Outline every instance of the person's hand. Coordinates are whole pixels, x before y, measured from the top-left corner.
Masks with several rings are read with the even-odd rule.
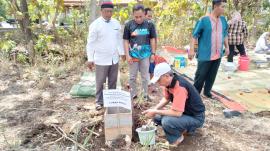
[[[132,64],[133,63],[132,56],[131,58],[128,54],[126,57],[126,58],[129,64]]]
[[[121,55],[121,57],[122,61],[126,61],[126,56],[125,55]]]
[[[86,61],[86,64],[90,71],[93,71],[94,69],[94,65],[95,67],[94,62],[92,62],[88,61],[87,63]]]
[[[155,109],[149,109],[141,113],[143,114],[147,117],[150,118],[154,118],[155,114],[156,116],[156,111],[158,110]]]
[[[225,55],[228,56],[230,52],[229,53],[229,48],[225,48]]]
[[[195,55],[194,49],[190,49],[190,51],[188,53],[188,57],[191,61],[194,57]]]
[[[155,55],[153,53],[150,58],[150,62],[154,62],[155,58]]]

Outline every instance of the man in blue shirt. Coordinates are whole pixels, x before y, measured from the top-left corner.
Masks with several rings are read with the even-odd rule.
[[[224,16],[223,16],[226,0],[213,0],[212,3],[213,11],[208,15],[201,18],[196,24],[193,30],[193,35],[191,47],[189,54],[189,58],[192,59],[194,56],[194,44],[198,42],[198,48],[197,55],[198,63],[197,70],[195,74],[195,80],[194,85],[200,94],[204,85],[204,95],[209,98],[213,98],[211,94],[211,90],[215,80],[219,66],[220,66],[221,59],[224,54],[224,50],[223,45],[225,45],[225,55],[229,55],[228,42],[228,27],[227,22]]]

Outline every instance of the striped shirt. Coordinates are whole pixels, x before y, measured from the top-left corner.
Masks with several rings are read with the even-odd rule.
[[[239,45],[244,43],[244,38],[245,40],[248,36],[248,33],[246,23],[243,21],[239,21],[232,23],[233,22],[229,22],[228,37],[228,41],[229,45]]]

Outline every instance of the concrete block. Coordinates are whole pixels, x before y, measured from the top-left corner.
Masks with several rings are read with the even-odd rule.
[[[107,141],[111,141],[118,138],[119,135],[128,135],[131,139],[132,137],[132,111],[121,107],[108,107],[105,112],[104,115],[104,122],[105,136],[105,140]]]

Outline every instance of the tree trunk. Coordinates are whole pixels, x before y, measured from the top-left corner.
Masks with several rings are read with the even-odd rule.
[[[228,12],[231,13],[232,7],[233,3],[232,5],[233,2],[230,0],[228,2]]]
[[[28,43],[32,41],[33,37],[32,32],[30,26],[30,18],[28,10],[28,5],[26,0],[20,0],[20,5],[21,5],[20,7],[21,11],[23,14],[23,19],[21,20],[19,20],[20,26],[25,38],[25,43],[26,41],[27,45],[29,45]],[[29,48],[30,60],[31,64],[33,65],[35,61],[35,52],[33,47],[33,43],[31,46],[33,48]]]
[[[95,0],[91,0],[90,5],[90,20],[89,20],[91,24],[96,18],[97,16],[97,1]]]
[[[257,39],[254,37],[257,37],[257,31],[258,19],[258,15],[255,13],[254,12],[253,21],[253,25],[251,37],[253,39]],[[259,13],[260,9],[260,4],[258,1],[255,6],[256,6],[255,11],[256,12]]]
[[[42,16],[39,12],[38,17],[38,23],[41,27],[42,23]]]
[[[59,14],[59,12],[61,4],[61,0],[57,0],[56,8],[54,9],[56,9],[52,22],[52,30],[54,34],[55,40],[56,41],[60,40],[59,39],[56,29],[55,25],[56,23],[57,17]]]
[[[236,10],[239,10],[239,0],[233,0],[234,5]]]
[[[208,2],[210,1],[206,0],[206,3],[204,13],[205,15],[208,11]]]

